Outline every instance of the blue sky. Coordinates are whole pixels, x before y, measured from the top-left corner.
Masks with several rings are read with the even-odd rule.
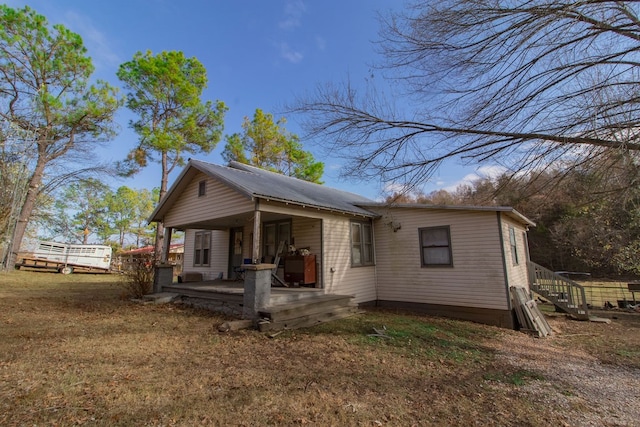
[[[373,42],[377,39],[379,26],[375,13],[402,7],[402,2],[394,0],[231,0],[225,1],[177,0],[46,0],[18,1],[10,0],[5,3],[12,7],[29,6],[47,18],[50,24],[60,23],[81,35],[96,67],[95,77],[120,87],[116,74],[119,65],[131,59],[136,52],[150,50],[155,53],[165,50],[177,50],[198,58],[207,69],[209,84],[202,99],[224,101],[229,108],[225,118],[225,134],[240,132],[243,117],[252,116],[256,108],[272,113],[279,119],[281,107],[326,81],[337,82],[349,79],[357,84],[371,74],[371,64],[378,60]],[[305,149],[313,152],[317,159],[325,163],[324,184],[364,195],[376,199],[383,194],[385,182],[358,183],[339,180],[339,160],[326,157],[314,147],[313,141],[304,141]],[[121,160],[136,143],[137,137],[128,127],[130,115],[124,106],[117,118],[121,128],[118,137],[98,154],[106,160]],[[449,163],[424,188],[426,192],[441,188],[451,188],[474,173],[474,169]],[[112,188],[124,185],[134,188],[150,188],[160,186],[160,166],[153,163],[132,179],[112,181]],[[223,140],[212,153],[194,156],[199,159],[222,164]],[[302,131],[293,119],[288,117],[287,130],[300,135]],[[171,184],[179,172],[175,171],[170,177]]]

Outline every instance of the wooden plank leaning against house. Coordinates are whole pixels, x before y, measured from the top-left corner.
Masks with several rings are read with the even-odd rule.
[[[514,308],[522,331],[527,332],[539,337],[545,337],[552,334],[552,330],[543,315],[538,308],[536,303],[527,294],[526,289],[519,287],[511,287],[510,289],[514,304]]]

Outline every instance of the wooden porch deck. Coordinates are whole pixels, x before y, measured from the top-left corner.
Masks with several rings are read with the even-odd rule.
[[[243,300],[244,288],[243,282],[230,280],[216,279],[212,280],[198,282],[176,283],[163,286],[163,292],[176,293],[186,297],[238,302],[242,304]],[[324,291],[321,289],[302,287],[295,288],[275,287],[271,287],[271,293],[270,306],[275,306],[294,302],[320,295],[324,295]]]
[[[353,297],[348,295],[325,294],[323,289],[302,287],[294,288],[272,287],[269,305],[260,311],[262,319],[259,323],[260,331],[290,329],[309,326],[355,314],[357,306],[350,302]],[[233,315],[241,315],[244,295],[244,286],[242,282],[217,279],[208,281],[180,283],[174,283],[162,287],[163,293],[176,295],[185,302]]]

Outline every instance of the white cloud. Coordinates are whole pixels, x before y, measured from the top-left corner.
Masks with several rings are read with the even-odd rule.
[[[293,49],[287,44],[287,43],[283,42],[279,45],[280,49],[280,53],[281,57],[292,63],[299,63],[304,58],[303,54]]]
[[[35,10],[46,17],[49,25],[61,24],[71,31],[80,35],[87,50],[96,68],[111,68],[116,67],[123,62],[119,56],[112,50],[108,37],[93,24],[89,16],[81,14],[76,11],[70,9],[64,10],[58,6],[44,2]],[[21,8],[24,6],[16,4],[14,8]],[[19,2],[9,2],[8,4],[15,3]]]
[[[392,183],[386,183],[383,187],[383,193],[388,194],[395,194],[399,193],[401,194],[406,192],[410,189],[407,185],[396,183],[390,182]]]
[[[284,19],[279,22],[279,27],[284,30],[291,30],[297,27],[301,26],[301,19],[303,15],[306,10],[306,6],[302,0],[291,0],[286,3],[284,11]]]
[[[497,177],[503,174],[507,171],[507,168],[497,165],[492,165],[488,166],[482,166],[477,169],[476,173],[482,178],[488,178],[492,179]]]
[[[459,180],[452,184],[443,188],[445,191],[452,192],[456,190],[458,186],[463,185],[467,185],[471,184],[475,181],[486,178],[491,179],[496,178],[508,170],[505,167],[496,165],[490,166],[482,166],[477,169],[473,173],[469,173]]]
[[[74,11],[67,11],[64,15],[65,26],[66,26],[81,36],[89,54],[97,67],[103,66],[108,67],[118,66],[122,61],[120,57],[112,50],[108,38],[97,28],[93,25],[89,17],[81,15]]]
[[[281,30],[288,31],[292,31],[301,26],[302,24],[302,18],[306,11],[306,6],[303,0],[286,0],[283,19],[278,22],[278,25]],[[287,61],[295,64],[301,62],[304,57],[303,53],[291,47],[288,43],[283,41],[277,44],[281,57]]]

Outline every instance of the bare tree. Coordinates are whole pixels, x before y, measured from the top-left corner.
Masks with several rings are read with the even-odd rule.
[[[512,171],[543,169],[561,164],[569,169],[588,163],[605,171],[610,167],[611,150],[624,151],[637,163],[640,111],[640,22],[638,18],[638,3],[595,0],[573,1],[541,0],[451,0],[435,2],[416,2],[401,13],[381,17],[381,40],[378,45],[383,58],[380,68],[392,84],[393,96],[386,95],[372,83],[367,91],[360,93],[349,84],[320,86],[315,93],[298,101],[292,110],[305,115],[305,124],[310,136],[322,139],[333,153],[342,153],[348,160],[344,175],[371,177],[416,184],[427,179],[445,159],[457,158],[470,163],[490,161],[501,164]]]
[[[4,262],[11,248],[11,240],[18,216],[28,188],[29,165],[33,159],[33,147],[28,144],[18,144],[17,140],[22,141],[26,138],[20,136],[20,130],[7,121],[1,121],[0,126],[0,265]]]

